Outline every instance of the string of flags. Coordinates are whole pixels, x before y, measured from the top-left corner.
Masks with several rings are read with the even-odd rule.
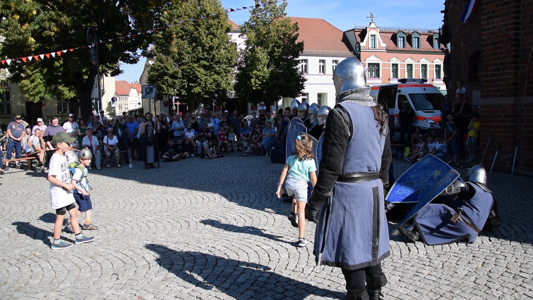
[[[134,38],[138,36],[143,36],[147,34],[152,34],[158,31],[165,30],[175,25],[180,25],[185,23],[208,19],[214,17],[218,16],[218,14],[212,14],[204,16],[202,14],[200,17],[181,20],[173,24],[168,25],[161,28],[154,28],[150,30],[143,31],[139,31],[138,33],[107,39],[101,39],[95,44],[90,44],[78,47],[70,48],[37,55],[31,55],[23,57],[15,58],[2,59],[0,62],[3,66],[4,64],[10,65],[12,62],[21,61],[25,63],[29,61],[35,60],[35,61],[53,58],[59,57],[68,52],[72,52],[75,50],[89,48],[89,49],[99,44],[103,44],[112,42],[116,40],[121,40],[129,38]],[[227,14],[238,11],[261,7],[262,4],[257,4],[250,6],[245,6],[237,8],[230,8],[225,10],[226,15]],[[268,4],[272,4],[286,2],[289,0],[273,0],[268,2]]]

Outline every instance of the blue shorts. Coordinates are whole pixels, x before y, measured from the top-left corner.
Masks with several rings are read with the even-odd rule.
[[[92,203],[90,197],[91,196],[83,196],[83,195],[78,193],[74,193],[74,196],[75,200],[79,207],[79,211],[82,212],[84,212],[92,209]]]
[[[296,201],[307,202],[308,196],[307,198],[307,193],[308,185],[306,181],[302,180],[297,180],[293,178],[288,178],[285,183],[285,186],[287,194],[290,197],[294,196],[296,200]]]

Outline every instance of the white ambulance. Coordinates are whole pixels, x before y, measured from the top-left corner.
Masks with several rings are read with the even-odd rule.
[[[383,105],[385,109],[389,114],[391,120],[390,124],[394,123],[395,132],[399,132],[399,113],[404,102],[408,102],[415,113],[416,119],[414,126],[418,126],[425,131],[434,129],[439,130],[440,128],[441,114],[440,109],[444,102],[444,96],[436,87],[430,84],[424,79],[399,79],[397,84],[389,84],[371,87],[371,94],[377,101]]]

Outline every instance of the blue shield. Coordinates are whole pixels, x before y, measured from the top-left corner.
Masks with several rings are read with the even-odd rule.
[[[308,137],[312,140],[313,144],[312,146],[313,154],[316,166],[317,170],[318,168],[318,164],[317,159],[318,155],[318,150],[319,142],[312,136],[308,134]]]
[[[387,195],[386,200],[393,203],[417,203],[421,200],[427,200],[430,191],[435,191],[439,190],[439,192],[428,200],[430,201],[444,190],[458,178],[460,174],[440,159],[432,155],[427,155],[399,177]]]
[[[286,153],[285,160],[294,153],[295,153],[295,142],[298,136],[302,133],[307,133],[307,129],[302,120],[296,117],[291,120],[291,121],[288,128],[287,127],[286,148]]]

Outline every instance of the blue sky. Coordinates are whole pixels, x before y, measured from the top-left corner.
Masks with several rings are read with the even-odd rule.
[[[371,11],[376,18],[374,20],[377,26],[384,27],[431,29],[437,30],[441,26],[443,15],[439,12],[444,9],[443,0],[422,1],[418,0],[387,0],[367,1],[331,0],[327,1],[321,0],[289,0],[286,11],[288,16],[316,18],[322,18],[343,31],[358,26],[366,26],[371,20],[367,18]],[[124,73],[116,77],[117,80],[125,80],[129,82],[138,81],[142,72],[145,61],[144,57],[138,64],[134,65],[123,64],[121,67]],[[254,0],[221,0],[226,9],[254,5]],[[237,11],[229,14],[229,18],[237,24],[241,24],[249,19],[249,11]]]

